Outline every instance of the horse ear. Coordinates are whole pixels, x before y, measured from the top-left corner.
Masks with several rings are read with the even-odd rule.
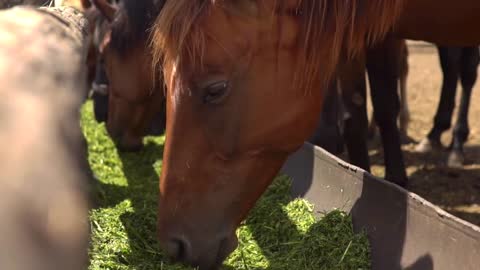
[[[116,14],[118,9],[115,5],[108,2],[108,0],[92,0],[93,4],[102,14],[109,22],[112,22],[115,17],[115,13]]]

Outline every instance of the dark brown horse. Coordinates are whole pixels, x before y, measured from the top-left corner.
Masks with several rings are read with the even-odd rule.
[[[367,69],[370,83],[370,90],[373,103],[373,112],[372,123],[377,118],[380,122],[380,132],[382,136],[385,152],[386,178],[402,186],[406,186],[406,175],[403,169],[403,160],[395,160],[391,155],[400,153],[400,144],[396,145],[388,141],[396,130],[396,119],[393,114],[388,118],[386,112],[390,108],[390,113],[394,112],[397,103],[393,100],[389,100],[391,107],[386,107],[382,100],[377,97],[387,85],[395,94],[399,86],[402,97],[402,104],[397,108],[401,109],[400,125],[403,137],[408,138],[406,132],[409,114],[405,96],[406,92],[406,79],[408,72],[408,53],[406,42],[400,39],[395,39],[379,50],[384,57],[373,58],[368,50],[357,54],[357,58],[344,60],[339,66],[337,79],[340,85],[342,99],[346,113],[345,119],[338,119],[344,122],[344,139],[351,163],[370,172],[370,165],[367,144],[367,129],[368,121],[366,103],[366,78],[365,73]],[[386,67],[382,69],[374,69],[378,65]]]
[[[94,89],[96,105],[96,112],[105,106],[104,102],[108,97],[108,108],[106,125],[108,131],[120,150],[129,151],[139,150],[143,145],[143,136],[150,134],[162,134],[165,114],[164,107],[163,83],[160,77],[154,80],[150,50],[148,44],[149,31],[164,1],[137,1],[127,0],[121,1],[117,4],[104,0],[93,0],[94,8],[103,15],[103,19],[97,27],[99,37],[94,35],[98,52],[96,63],[96,82],[106,81],[107,88],[104,92]],[[99,87],[99,83],[94,83],[93,87]]]
[[[101,21],[102,16],[100,12],[95,8],[91,4],[90,0],[82,0],[81,2],[85,16],[86,16],[89,23],[89,39],[90,37],[87,56],[87,85],[91,85],[94,81],[97,68],[98,51],[97,47],[97,43],[95,39],[97,26]]]
[[[398,61],[397,66],[398,64],[398,87],[400,98],[400,109],[398,122],[401,135],[404,139],[408,139],[408,132],[407,132],[410,120],[410,112],[408,104],[407,93],[407,79],[409,71],[408,56],[409,54],[408,47],[405,41],[400,47]],[[377,131],[377,126],[374,120],[374,116],[372,113],[371,121],[368,130],[369,138],[373,138]]]
[[[235,230],[275,176],[289,155],[300,147],[313,132],[321,110],[326,88],[336,72],[339,61],[363,51],[370,44],[377,44],[368,52],[367,65],[370,74],[385,70],[383,49],[397,38],[424,39],[442,44],[461,45],[474,45],[480,42],[480,1],[474,0],[447,1],[431,0],[380,0],[376,1],[340,0],[268,0],[260,1],[176,0],[167,2],[157,22],[153,41],[155,62],[162,63],[167,87],[167,132],[160,188],[158,219],[159,239],[165,249],[172,257],[204,269],[216,268],[236,246]],[[373,100],[383,100],[386,104],[375,109],[376,122],[390,137],[399,141],[396,119],[398,111],[398,99],[396,91],[372,92]],[[381,82],[373,82],[379,90],[384,88]]]
[[[450,151],[446,164],[451,167],[457,167],[463,165],[464,156],[463,151],[463,146],[468,136],[469,131],[468,122],[468,113],[471,91],[476,80],[479,57],[479,51],[477,47],[451,47],[437,46],[443,75],[443,82],[440,99],[434,121],[434,125],[426,138],[416,147],[416,151],[423,153],[442,149],[440,135],[451,127],[452,115],[455,104],[455,97],[458,79],[462,84],[462,95],[457,122],[453,131],[453,138],[449,147]],[[345,135],[351,132],[355,136],[345,136],[345,141],[342,140],[342,132],[332,133],[336,126],[342,125],[344,119],[339,117],[334,118],[329,116],[336,115],[335,109],[342,100],[332,98],[330,93],[322,112],[323,119],[316,131],[316,135],[311,142],[324,148],[334,154],[340,154],[343,150],[341,146],[344,142],[355,147],[349,147],[348,151],[352,163],[363,168],[368,171],[369,167],[367,162],[362,162],[369,158],[366,154],[358,159],[353,159],[352,156],[358,155],[358,152],[365,153],[365,151],[359,149],[365,133],[365,126],[357,125],[355,130],[349,130],[349,125],[344,125]],[[348,105],[345,109],[347,116],[341,116],[358,124],[366,122],[359,115],[364,114],[365,79],[361,71],[357,77],[348,76],[342,83],[343,87],[343,102]],[[400,93],[400,133],[406,138],[408,120],[409,116],[406,94],[406,80],[408,72],[407,49],[405,42],[398,52],[398,74]],[[375,125],[372,117],[369,133]],[[358,137],[362,138],[352,143],[351,141]],[[388,81],[388,77],[383,79]]]
[[[434,119],[434,124],[432,128],[425,139],[420,142],[416,149],[419,152],[423,153],[441,149],[442,147],[440,140],[441,135],[451,127],[452,116],[455,105],[455,99],[458,80],[460,80],[462,88],[461,102],[459,108],[457,120],[453,132],[453,137],[450,146],[450,152],[446,164],[450,167],[458,167],[463,165],[464,161],[464,157],[463,146],[467,139],[469,134],[468,115],[471,93],[477,78],[477,70],[480,58],[478,47],[451,47],[437,46],[441,67],[443,74],[443,80],[440,99]]]
[[[333,84],[333,88],[338,88],[328,90],[321,115],[320,123],[316,129],[313,137],[309,141],[336,155],[343,153],[344,149],[345,142],[351,163],[362,168],[367,171],[370,171],[370,166],[367,145],[367,133],[366,126],[368,122],[366,112],[367,87],[365,74],[366,64],[366,54],[358,55],[355,60],[348,60],[340,70]],[[408,138],[407,131],[410,116],[406,96],[406,82],[409,68],[408,63],[408,50],[406,42],[402,41],[398,47],[398,51],[393,51],[397,54],[395,66],[397,71],[397,77],[388,78],[398,82],[399,92],[401,98],[400,115],[399,119],[400,131],[404,138]],[[373,114],[368,129],[368,137],[370,138],[374,136],[377,130]]]
[[[108,81],[103,60],[100,51],[101,44],[108,30],[108,25],[105,21],[107,20],[98,9],[88,0],[82,0],[81,3],[86,17],[89,23],[89,29],[90,37],[86,65],[87,63],[87,84],[89,87],[89,97],[93,100],[95,117],[98,122],[106,122],[108,113]]]
[[[368,49],[367,58],[367,68],[369,75],[375,119],[379,123],[385,157],[386,179],[394,182],[402,186],[407,186],[407,180],[405,166],[400,144],[400,138],[396,124],[398,113],[401,107],[398,96],[396,79],[398,75],[398,57],[401,53],[401,40],[391,36],[373,48]],[[461,111],[451,147],[452,151],[448,159],[447,164],[458,166],[463,161],[463,147],[468,131],[467,116],[470,92],[476,77],[476,67],[478,60],[474,50],[470,46],[470,50],[463,59],[452,59],[453,52],[453,58],[459,48],[441,46],[440,55],[445,80],[441,99],[435,120],[435,125],[431,133],[432,141],[450,126],[452,109],[453,109],[455,87],[458,76],[457,71],[460,65],[462,66],[463,83],[465,90],[462,98]],[[456,43],[452,41],[448,45]]]
[[[90,0],[82,0],[81,4],[85,15],[89,23],[89,42],[86,65],[87,65],[87,85],[91,87],[94,94],[106,94],[107,81],[104,69],[103,63],[100,56],[100,44],[106,32],[105,19],[101,12],[96,7],[91,4]],[[104,112],[105,118],[101,120],[106,121],[106,111],[105,114]]]

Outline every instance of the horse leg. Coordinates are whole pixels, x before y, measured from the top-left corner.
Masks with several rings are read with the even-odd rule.
[[[407,93],[407,79],[409,71],[408,58],[408,48],[405,41],[401,43],[400,55],[398,61],[399,68],[398,72],[399,78],[400,104],[399,122],[399,126],[401,135],[403,141],[408,142],[408,137],[407,133],[408,127],[410,120],[410,113],[408,104]],[[368,132],[368,138],[373,139],[377,131],[377,127],[372,113],[371,121],[369,125]]]
[[[479,62],[479,51],[478,47],[463,47],[460,63],[460,75],[462,87],[462,92],[461,101],[456,124],[454,128],[451,146],[451,150],[446,164],[450,167],[459,167],[463,165],[464,159],[463,146],[467,139],[469,134],[468,116],[471,94],[472,90],[477,78],[477,69]]]
[[[340,87],[342,94],[342,98],[345,108],[349,115],[345,120],[344,135],[345,142],[349,156],[350,162],[366,171],[370,172],[370,164],[367,143],[367,134],[368,120],[366,104],[366,90],[365,67],[365,60],[364,56],[353,60],[343,67],[342,68],[339,76],[340,78]]]
[[[403,187],[407,186],[407,179],[404,161],[401,148],[399,131],[397,125],[397,118],[400,107],[398,93],[398,59],[402,40],[391,38],[387,38],[385,41],[375,47],[368,50],[367,61],[367,66],[371,89],[371,93],[375,119],[380,131],[384,150],[385,166],[385,178]]]
[[[447,130],[451,127],[451,121],[453,112],[455,105],[455,99],[457,84],[460,68],[460,64],[461,48],[457,47],[447,47],[437,46],[443,75],[443,80],[440,99],[434,119],[434,125],[425,139],[422,140],[417,146],[415,150],[422,153],[430,152],[434,149],[441,149],[441,144],[440,139],[443,132]]]
[[[407,133],[408,127],[410,120],[410,115],[407,96],[407,79],[409,71],[408,58],[408,48],[406,42],[403,42],[399,62],[399,79],[400,101],[400,108],[399,127],[401,134],[402,138],[406,141],[409,139]]]

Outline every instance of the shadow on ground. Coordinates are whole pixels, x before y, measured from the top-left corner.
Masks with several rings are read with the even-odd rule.
[[[426,154],[418,153],[414,151],[415,144],[403,145],[403,152],[409,179],[409,184],[408,189],[447,211],[456,216],[477,225],[480,225],[480,145],[465,145],[465,165],[461,168],[449,168],[445,166],[449,151],[445,149]],[[384,164],[382,148],[378,140],[372,142],[370,147],[371,153],[370,157],[373,167],[374,165],[373,173],[378,176],[383,176]]]
[[[158,194],[158,186],[159,176],[157,172],[160,168],[163,154],[163,145],[148,141],[143,150],[137,153],[124,153],[118,152],[123,166],[123,172],[129,186],[120,186],[112,184],[97,183],[98,208],[108,208],[113,207],[129,198],[133,210],[122,214],[120,218],[128,237],[130,251],[127,256],[119,256],[120,263],[127,265],[136,269],[154,269],[154,265],[161,266],[166,259],[160,252],[156,238],[156,214]]]
[[[244,236],[240,241],[240,247],[244,250],[254,254],[258,251],[262,253],[264,262],[268,262],[268,267],[260,268],[269,270],[280,269],[307,269],[323,270],[332,269],[368,269],[368,247],[366,237],[359,234],[355,235],[349,217],[337,212],[330,213],[320,220],[316,222],[307,205],[299,201],[292,201],[289,191],[290,187],[289,180],[284,177],[276,180],[259,201],[246,220],[240,230]],[[237,251],[233,256],[243,257],[236,260],[235,269],[257,269],[264,264],[253,261],[261,257],[257,256],[253,258],[250,254],[244,254]],[[252,245],[253,240],[258,246],[258,250]]]

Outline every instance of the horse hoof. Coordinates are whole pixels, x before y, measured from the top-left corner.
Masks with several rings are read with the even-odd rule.
[[[465,159],[464,154],[460,151],[456,150],[458,151],[453,150],[455,151],[451,151],[448,157],[447,162],[447,166],[451,168],[459,168],[463,167]]]
[[[441,149],[442,147],[441,143],[439,141],[431,140],[428,138],[424,138],[415,148],[415,152],[420,153],[427,153],[432,152],[432,151]]]

